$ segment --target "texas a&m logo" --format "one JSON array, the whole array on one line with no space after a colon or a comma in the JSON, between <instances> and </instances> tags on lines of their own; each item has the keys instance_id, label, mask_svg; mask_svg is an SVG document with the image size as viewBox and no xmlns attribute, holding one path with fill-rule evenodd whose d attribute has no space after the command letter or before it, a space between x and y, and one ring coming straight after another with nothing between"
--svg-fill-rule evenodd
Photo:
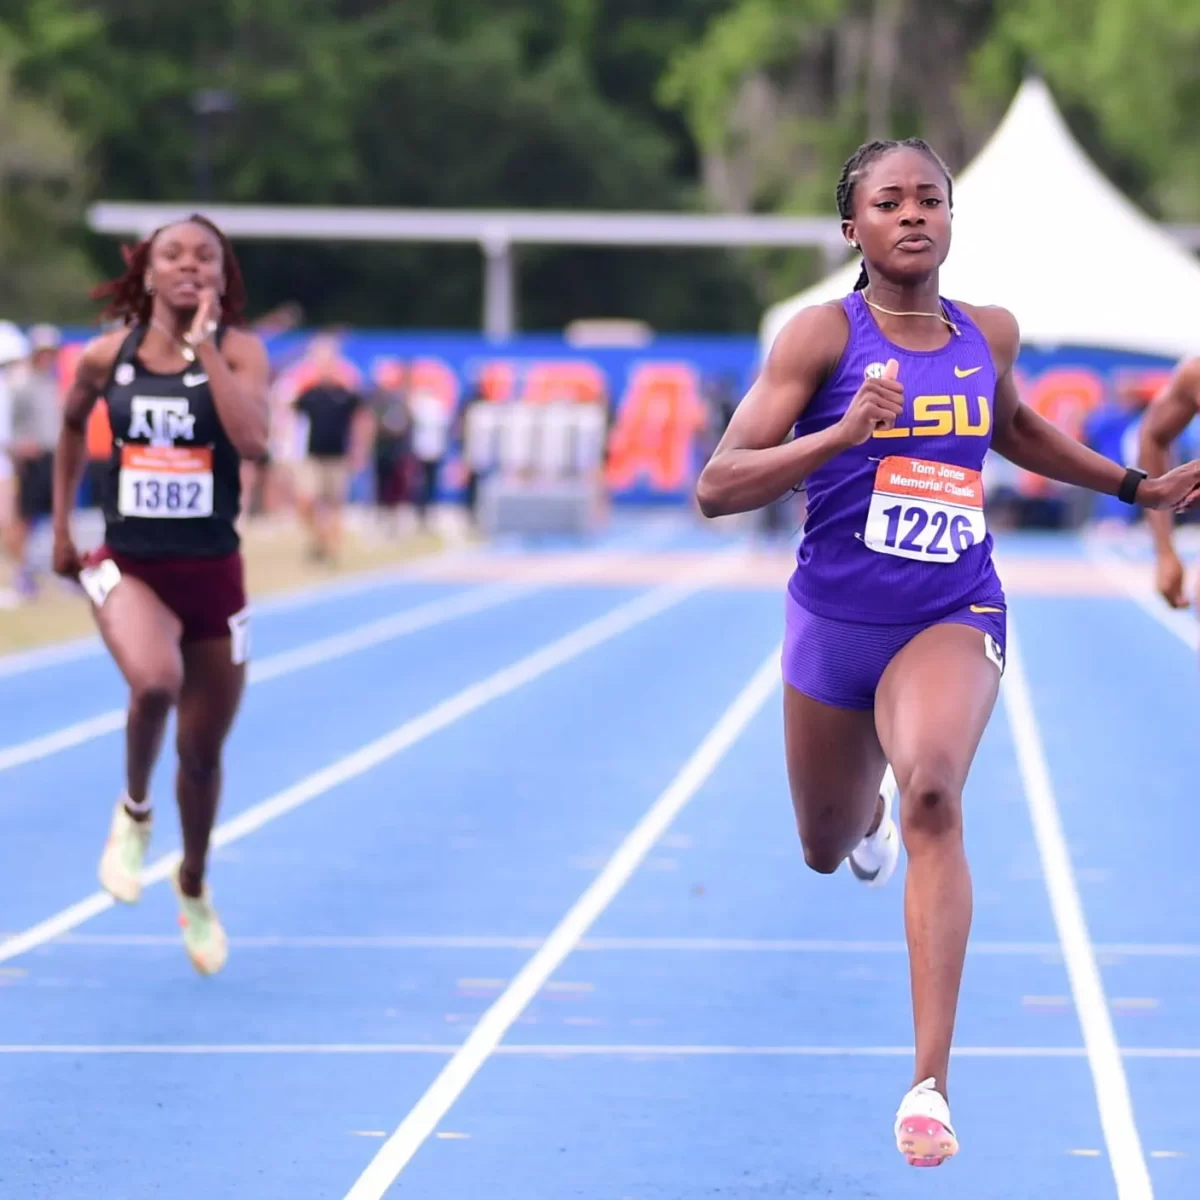
<instances>
[{"instance_id":1,"label":"texas a&m logo","mask_svg":"<svg viewBox=\"0 0 1200 1200\"><path fill-rule=\"evenodd\" d=\"M195 415L191 414L188 399L143 397L135 396L131 401L130 439L146 438L151 446L170 446L180 439L190 442L194 437Z\"/></svg>"}]
</instances>

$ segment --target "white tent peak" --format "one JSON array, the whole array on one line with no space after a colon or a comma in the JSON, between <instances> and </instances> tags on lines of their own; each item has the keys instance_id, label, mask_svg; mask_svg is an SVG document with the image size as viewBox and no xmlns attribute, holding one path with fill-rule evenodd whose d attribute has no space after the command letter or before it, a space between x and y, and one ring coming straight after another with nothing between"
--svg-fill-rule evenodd
<instances>
[{"instance_id":1,"label":"white tent peak","mask_svg":"<svg viewBox=\"0 0 1200 1200\"><path fill-rule=\"evenodd\" d=\"M940 274L941 293L951 299L1009 307L1020 324L1023 343L1031 345L1098 347L1177 358L1200 351L1200 262L1122 194L1097 168L1074 140L1045 82L1036 75L1025 79L992 136L954 183L953 245ZM861 266L857 258L807 290L769 309L762 320L761 337L764 354L788 319L802 308L842 296L852 290Z\"/></svg>"}]
</instances>

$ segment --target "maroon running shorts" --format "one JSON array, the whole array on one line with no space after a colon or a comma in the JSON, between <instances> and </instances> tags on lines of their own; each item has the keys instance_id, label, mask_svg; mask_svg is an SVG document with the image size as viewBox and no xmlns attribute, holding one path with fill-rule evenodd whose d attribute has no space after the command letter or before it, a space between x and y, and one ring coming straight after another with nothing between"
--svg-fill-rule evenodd
<instances>
[{"instance_id":1,"label":"maroon running shorts","mask_svg":"<svg viewBox=\"0 0 1200 1200\"><path fill-rule=\"evenodd\" d=\"M247 599L245 591L243 561L240 552L218 557L142 559L114 551L103 545L87 555L83 566L95 566L110 559L122 574L142 580L180 620L182 627L181 642L233 638L235 645L234 661L244 661L245 653L239 653L246 638Z\"/></svg>"}]
</instances>

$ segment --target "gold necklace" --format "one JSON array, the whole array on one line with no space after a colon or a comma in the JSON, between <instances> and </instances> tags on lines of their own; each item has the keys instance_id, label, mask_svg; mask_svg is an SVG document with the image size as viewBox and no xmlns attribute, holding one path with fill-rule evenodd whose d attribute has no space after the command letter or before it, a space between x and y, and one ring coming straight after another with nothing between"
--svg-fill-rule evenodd
<instances>
[{"instance_id":1,"label":"gold necklace","mask_svg":"<svg viewBox=\"0 0 1200 1200\"><path fill-rule=\"evenodd\" d=\"M953 331L956 336L961 336L958 326L944 315L944 306L939 312L907 312L888 309L871 301L864 293L863 300L868 306L887 315L900 316L933 317L942 321Z\"/></svg>"},{"instance_id":2,"label":"gold necklace","mask_svg":"<svg viewBox=\"0 0 1200 1200\"><path fill-rule=\"evenodd\" d=\"M195 353L191 346L181 340L162 324L155 319L151 317L151 326L159 330L175 344L187 363L194 363L196 358Z\"/></svg>"}]
</instances>

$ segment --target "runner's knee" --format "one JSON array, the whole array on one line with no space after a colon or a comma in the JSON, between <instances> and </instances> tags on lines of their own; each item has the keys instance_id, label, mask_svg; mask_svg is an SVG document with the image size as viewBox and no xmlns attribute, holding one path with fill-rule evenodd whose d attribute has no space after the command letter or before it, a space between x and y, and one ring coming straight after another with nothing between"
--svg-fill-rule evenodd
<instances>
[{"instance_id":1,"label":"runner's knee","mask_svg":"<svg viewBox=\"0 0 1200 1200\"><path fill-rule=\"evenodd\" d=\"M816 840L811 842L802 842L805 861L810 869L821 874L831 874L837 871L847 854L844 847L829 841Z\"/></svg>"},{"instance_id":2,"label":"runner's knee","mask_svg":"<svg viewBox=\"0 0 1200 1200\"><path fill-rule=\"evenodd\" d=\"M147 672L141 677L135 680L131 688L131 711L136 715L148 718L163 717L178 701L182 685L182 673L168 665Z\"/></svg>"},{"instance_id":3,"label":"runner's knee","mask_svg":"<svg viewBox=\"0 0 1200 1200\"><path fill-rule=\"evenodd\" d=\"M213 743L211 739L193 737L182 733L177 740L177 757L179 770L185 775L198 782L206 782L219 774L221 767L221 745Z\"/></svg>"},{"instance_id":4,"label":"runner's knee","mask_svg":"<svg viewBox=\"0 0 1200 1200\"><path fill-rule=\"evenodd\" d=\"M185 774L199 781L209 779L219 773L221 768L224 738L224 725L216 724L188 704L187 711L181 712L176 741L176 750L179 769Z\"/></svg>"},{"instance_id":5,"label":"runner's knee","mask_svg":"<svg viewBox=\"0 0 1200 1200\"><path fill-rule=\"evenodd\" d=\"M797 828L807 866L819 874L832 874L837 870L862 836L869 810L847 802L843 792L834 792L844 796L838 803L806 804L798 791L793 787L793 802L796 814ZM815 794L826 794L823 789Z\"/></svg>"},{"instance_id":6,"label":"runner's knee","mask_svg":"<svg viewBox=\"0 0 1200 1200\"><path fill-rule=\"evenodd\" d=\"M897 773L901 789L901 824L905 841L937 839L961 835L962 824L960 771L950 756L933 753L925 756L903 776Z\"/></svg>"}]
</instances>

